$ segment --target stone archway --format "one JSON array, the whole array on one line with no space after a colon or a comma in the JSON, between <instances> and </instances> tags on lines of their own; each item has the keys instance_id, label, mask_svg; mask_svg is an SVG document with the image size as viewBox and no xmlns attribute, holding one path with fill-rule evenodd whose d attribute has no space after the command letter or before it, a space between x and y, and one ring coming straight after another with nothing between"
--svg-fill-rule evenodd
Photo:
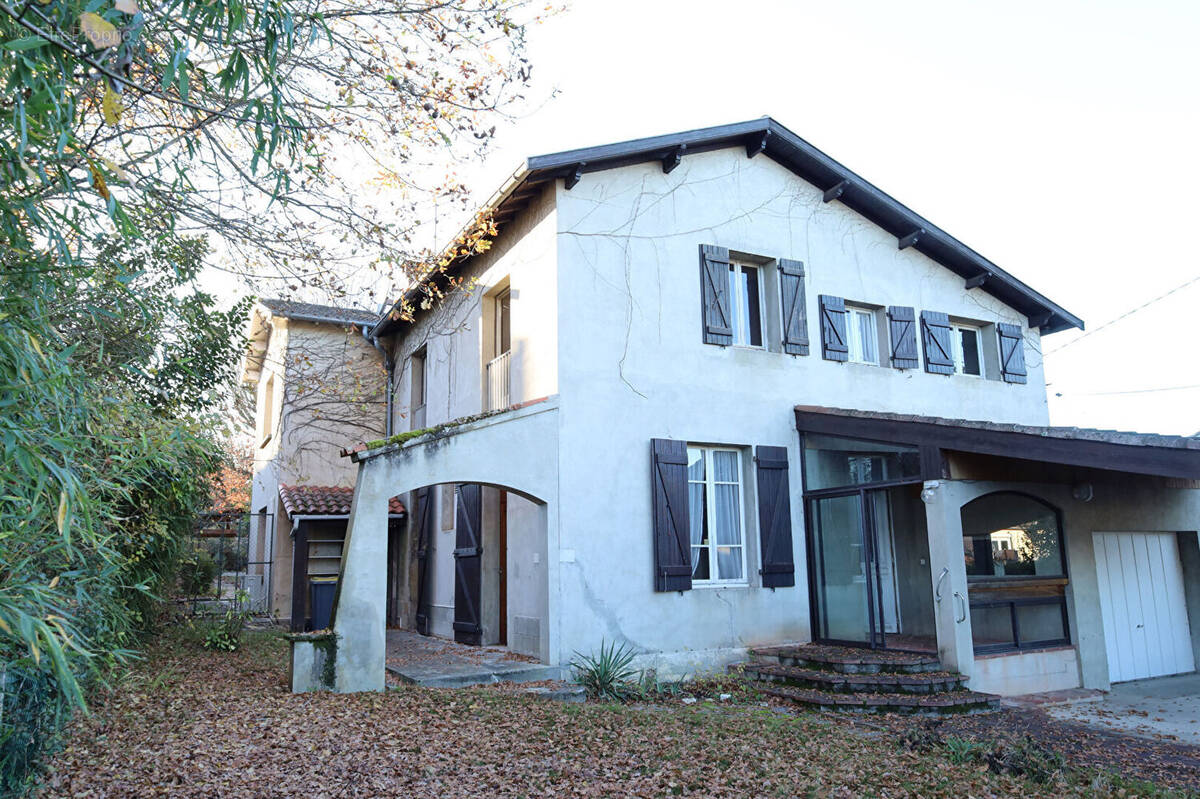
<instances>
[{"instance_id":1,"label":"stone archway","mask_svg":"<svg viewBox=\"0 0 1200 799\"><path fill-rule=\"evenodd\" d=\"M547 595L543 658L552 662L557 658L557 635L553 586L557 584L557 559L547 556L558 549L558 418L556 397L545 401L442 430L411 440L382 446L353 455L360 468L343 553L341 574L332 625L337 638L333 688L340 692L383 690L385 685L387 521L387 498L433 484L464 483L497 487L526 498L535 505L544 536Z\"/></svg>"}]
</instances>

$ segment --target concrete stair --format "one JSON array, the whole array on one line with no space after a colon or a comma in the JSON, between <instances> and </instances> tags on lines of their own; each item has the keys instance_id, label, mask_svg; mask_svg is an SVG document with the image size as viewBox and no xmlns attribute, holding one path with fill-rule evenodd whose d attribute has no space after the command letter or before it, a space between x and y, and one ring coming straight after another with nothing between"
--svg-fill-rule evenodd
<instances>
[{"instance_id":1,"label":"concrete stair","mask_svg":"<svg viewBox=\"0 0 1200 799\"><path fill-rule=\"evenodd\" d=\"M1000 705L1000 697L966 690L963 675L942 671L937 659L925 655L818 645L800 645L752 650L753 661L731 666L730 671L752 681L760 692L804 706L835 710L921 714L975 713L996 710Z\"/></svg>"}]
</instances>

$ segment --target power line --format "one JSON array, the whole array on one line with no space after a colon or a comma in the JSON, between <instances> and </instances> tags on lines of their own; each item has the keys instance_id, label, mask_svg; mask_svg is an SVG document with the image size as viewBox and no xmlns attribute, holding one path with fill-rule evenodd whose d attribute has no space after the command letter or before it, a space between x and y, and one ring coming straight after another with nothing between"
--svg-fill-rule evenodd
<instances>
[{"instance_id":1,"label":"power line","mask_svg":"<svg viewBox=\"0 0 1200 799\"><path fill-rule=\"evenodd\" d=\"M1200 275L1197 275L1163 294L1148 301L1090 330L1084 332L1077 337L1059 347L1045 352L1043 357L1060 351L1099 331L1104 329L1144 309L1149 306L1162 300L1200 281Z\"/></svg>"},{"instance_id":2,"label":"power line","mask_svg":"<svg viewBox=\"0 0 1200 799\"><path fill-rule=\"evenodd\" d=\"M1069 393L1065 395L1061 392L1056 392L1055 397L1086 396L1106 396L1139 394L1200 389L1200 384L1191 384L1187 385L1155 388L1104 392L1093 392L1074 394Z\"/></svg>"}]
</instances>

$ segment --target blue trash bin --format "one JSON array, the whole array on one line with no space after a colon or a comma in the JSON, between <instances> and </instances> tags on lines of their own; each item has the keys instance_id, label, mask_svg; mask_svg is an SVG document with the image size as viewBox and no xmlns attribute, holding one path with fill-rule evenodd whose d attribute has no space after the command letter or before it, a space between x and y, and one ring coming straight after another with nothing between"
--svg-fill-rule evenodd
<instances>
[{"instance_id":1,"label":"blue trash bin","mask_svg":"<svg viewBox=\"0 0 1200 799\"><path fill-rule=\"evenodd\" d=\"M326 629L330 626L332 609L337 583L337 576L310 577L310 600L312 627L313 631Z\"/></svg>"}]
</instances>

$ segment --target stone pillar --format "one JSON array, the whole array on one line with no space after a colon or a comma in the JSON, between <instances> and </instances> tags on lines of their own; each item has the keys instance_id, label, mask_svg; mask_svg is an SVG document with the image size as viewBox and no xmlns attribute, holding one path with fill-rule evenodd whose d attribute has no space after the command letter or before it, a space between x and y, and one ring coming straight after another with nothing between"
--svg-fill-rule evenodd
<instances>
[{"instance_id":1,"label":"stone pillar","mask_svg":"<svg viewBox=\"0 0 1200 799\"><path fill-rule=\"evenodd\" d=\"M967 593L967 582L963 552L960 506L954 484L948 481L926 481L921 495L926 511L930 559L930 571L935 597L934 607L939 657L943 668L969 676L973 673L974 657Z\"/></svg>"},{"instance_id":2,"label":"stone pillar","mask_svg":"<svg viewBox=\"0 0 1200 799\"><path fill-rule=\"evenodd\" d=\"M337 637L333 690L339 692L382 691L385 687L386 593L388 533L387 526L388 499L387 472L383 462L368 462L360 465L342 556L340 579L333 611L333 630Z\"/></svg>"}]
</instances>

